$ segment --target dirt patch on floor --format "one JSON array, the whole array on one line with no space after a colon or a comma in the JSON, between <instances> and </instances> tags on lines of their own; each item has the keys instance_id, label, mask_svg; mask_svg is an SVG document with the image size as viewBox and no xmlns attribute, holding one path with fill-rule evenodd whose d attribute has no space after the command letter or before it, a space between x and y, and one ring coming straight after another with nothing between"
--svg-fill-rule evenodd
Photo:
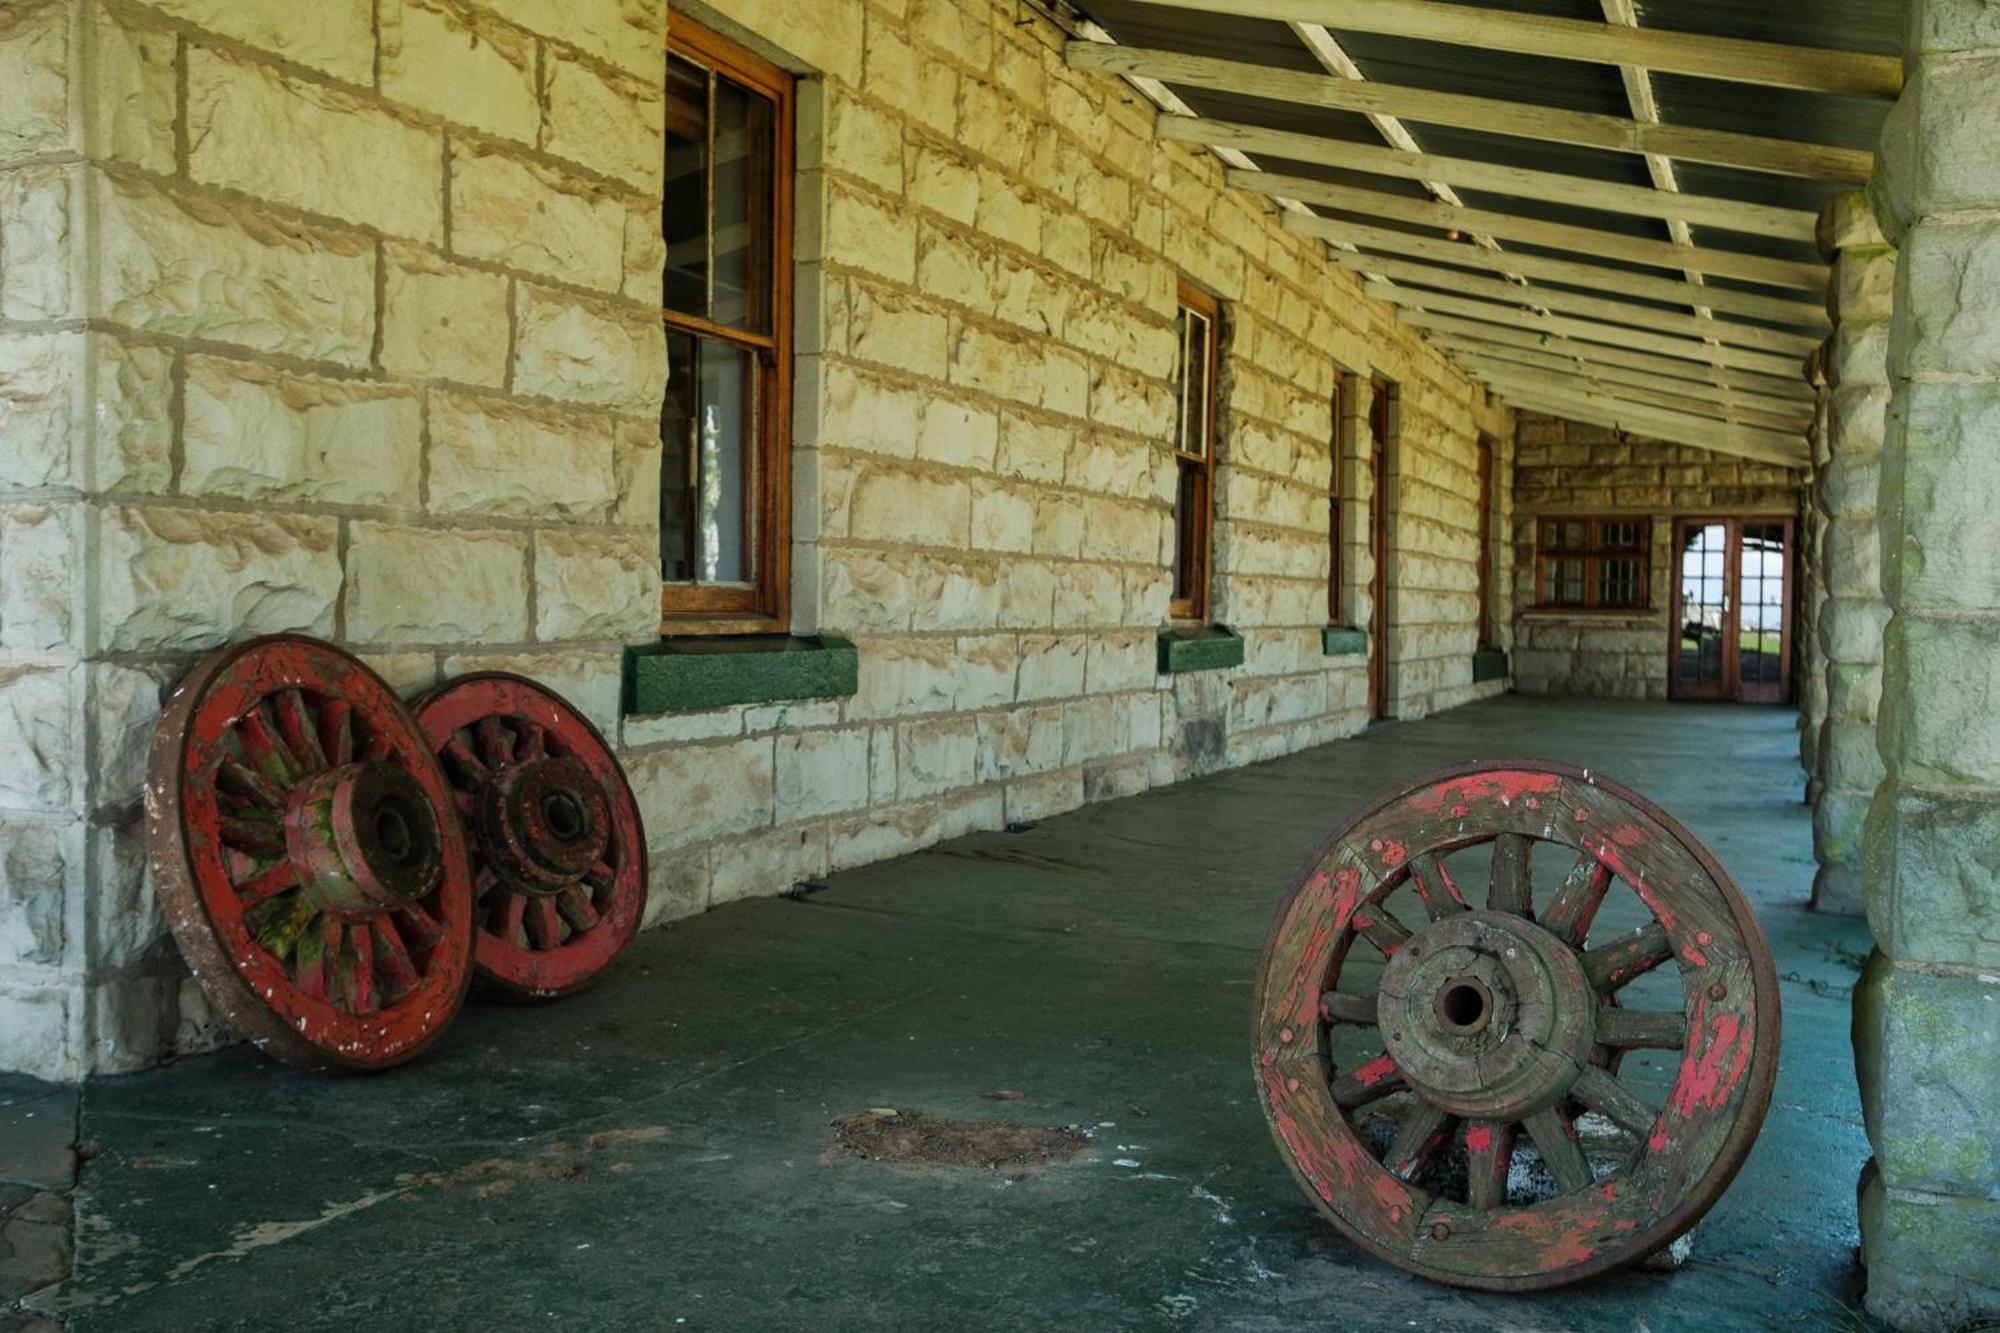
<instances>
[{"instance_id":1,"label":"dirt patch on floor","mask_svg":"<svg viewBox=\"0 0 2000 1333\"><path fill-rule=\"evenodd\" d=\"M1079 1130L996 1121L951 1119L919 1112L876 1110L834 1121L837 1145L847 1155L880 1162L1016 1170L1072 1159L1089 1146L1089 1139Z\"/></svg>"}]
</instances>

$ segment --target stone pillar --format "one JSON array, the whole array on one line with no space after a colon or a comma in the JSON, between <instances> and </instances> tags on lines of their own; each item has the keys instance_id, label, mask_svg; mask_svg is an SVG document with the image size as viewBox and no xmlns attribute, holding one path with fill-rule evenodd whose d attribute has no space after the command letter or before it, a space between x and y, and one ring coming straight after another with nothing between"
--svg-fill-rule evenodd
<instances>
[{"instance_id":1,"label":"stone pillar","mask_svg":"<svg viewBox=\"0 0 2000 1333\"><path fill-rule=\"evenodd\" d=\"M1824 367L1829 348L1821 346L1805 361L1805 377L1816 393L1815 413L1810 435L1812 462L1802 497L1797 555L1797 625L1794 668L1798 682L1800 764L1806 777L1805 804L1817 807L1822 784L1820 750L1827 710L1825 676L1816 629L1827 597L1822 552L1826 520L1819 481L1830 458L1828 441L1830 405Z\"/></svg>"},{"instance_id":2,"label":"stone pillar","mask_svg":"<svg viewBox=\"0 0 2000 1333\"><path fill-rule=\"evenodd\" d=\"M1818 870L1812 903L1817 910L1858 915L1863 910L1859 850L1868 807L1884 774L1876 739L1884 627L1889 616L1881 579L1881 539L1877 517L1882 451L1890 393L1888 351L1897 259L1860 193L1833 199L1820 220L1821 249L1834 268L1829 307L1836 328L1822 359L1827 383L1822 427L1826 456L1815 471L1814 505L1822 521L1816 583L1824 592L1816 634L1825 708L1812 790Z\"/></svg>"},{"instance_id":3,"label":"stone pillar","mask_svg":"<svg viewBox=\"0 0 2000 1333\"><path fill-rule=\"evenodd\" d=\"M1878 735L1886 776L1870 811L1862 846L1866 907L1879 947L1855 993L1854 1039L1872 1161L1862 1174L1860 1217L1869 1311L1903 1328L1935 1329L2000 1314L2000 963L2000 227L2000 7L1989 0L1912 0L1907 48L1910 81L1887 127L1873 197L1885 233L1900 249L1890 356L1893 391L1880 494L1889 621Z\"/></svg>"}]
</instances>

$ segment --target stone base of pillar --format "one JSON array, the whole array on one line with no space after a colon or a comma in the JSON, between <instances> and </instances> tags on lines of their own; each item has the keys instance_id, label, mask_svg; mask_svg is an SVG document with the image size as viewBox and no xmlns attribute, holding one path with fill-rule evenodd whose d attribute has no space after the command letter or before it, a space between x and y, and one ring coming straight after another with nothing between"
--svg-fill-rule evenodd
<instances>
[{"instance_id":1,"label":"stone base of pillar","mask_svg":"<svg viewBox=\"0 0 2000 1333\"><path fill-rule=\"evenodd\" d=\"M1868 1272L1864 1306L1870 1314L1908 1333L1958 1333L2000 1318L2000 1271L1994 1260L2000 1253L2000 1202L1924 1194L1887 1188L1873 1160L1862 1171L1858 1203L1863 1241L1862 1261Z\"/></svg>"}]
</instances>

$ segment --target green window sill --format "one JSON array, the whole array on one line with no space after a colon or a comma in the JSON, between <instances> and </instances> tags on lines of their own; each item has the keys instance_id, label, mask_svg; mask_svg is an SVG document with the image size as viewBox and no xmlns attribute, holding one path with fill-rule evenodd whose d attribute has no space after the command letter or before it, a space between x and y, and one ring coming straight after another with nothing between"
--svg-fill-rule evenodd
<instances>
[{"instance_id":1,"label":"green window sill","mask_svg":"<svg viewBox=\"0 0 2000 1333\"><path fill-rule=\"evenodd\" d=\"M1365 630L1340 627L1328 627L1322 630L1323 654L1327 656L1366 656L1368 652L1368 636Z\"/></svg>"},{"instance_id":2,"label":"green window sill","mask_svg":"<svg viewBox=\"0 0 2000 1333\"><path fill-rule=\"evenodd\" d=\"M1158 640L1158 670L1160 674L1174 674L1225 669L1242 665L1245 659L1244 640L1225 626L1213 626L1201 629L1165 629L1160 632Z\"/></svg>"},{"instance_id":3,"label":"green window sill","mask_svg":"<svg viewBox=\"0 0 2000 1333\"><path fill-rule=\"evenodd\" d=\"M851 696L857 689L858 653L851 641L832 634L815 636L761 635L664 638L654 643L625 649L623 661L623 710L628 715L707 709L735 705Z\"/></svg>"},{"instance_id":4,"label":"green window sill","mask_svg":"<svg viewBox=\"0 0 2000 1333\"><path fill-rule=\"evenodd\" d=\"M1473 683L1482 683L1506 678L1509 674L1509 654L1499 649L1476 651L1473 660Z\"/></svg>"}]
</instances>

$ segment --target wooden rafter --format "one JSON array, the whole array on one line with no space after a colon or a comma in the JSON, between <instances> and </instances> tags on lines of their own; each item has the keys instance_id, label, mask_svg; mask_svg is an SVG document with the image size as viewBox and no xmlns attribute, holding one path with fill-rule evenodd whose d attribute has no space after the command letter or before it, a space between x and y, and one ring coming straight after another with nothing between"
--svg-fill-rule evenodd
<instances>
[{"instance_id":1,"label":"wooden rafter","mask_svg":"<svg viewBox=\"0 0 2000 1333\"><path fill-rule=\"evenodd\" d=\"M1559 336L1418 310L1405 310L1399 318L1410 327L1472 341L1532 351L1557 351L1576 360L1729 385L1776 398L1809 401L1814 394L1798 376L1778 378L1741 368L1716 367L1712 364L1630 350L1616 345L1570 340Z\"/></svg>"},{"instance_id":2,"label":"wooden rafter","mask_svg":"<svg viewBox=\"0 0 2000 1333\"><path fill-rule=\"evenodd\" d=\"M1823 341L1813 336L1728 320L1703 319L1630 302L1590 296L1543 286L1530 287L1410 261L1336 250L1330 258L1338 266L1403 283L1445 291L1453 295L1520 304L1627 325L1652 332L1680 334L1746 348L1804 357Z\"/></svg>"},{"instance_id":3,"label":"wooden rafter","mask_svg":"<svg viewBox=\"0 0 2000 1333\"><path fill-rule=\"evenodd\" d=\"M1691 270L1774 286L1823 292L1830 274L1824 264L1787 261L1729 251L1688 246L1483 210L1460 210L1390 194L1329 184L1304 178L1263 172L1229 177L1238 188L1273 193L1359 215L1433 227L1443 230L1477 230L1502 238L1625 262L1677 270Z\"/></svg>"},{"instance_id":4,"label":"wooden rafter","mask_svg":"<svg viewBox=\"0 0 2000 1333\"><path fill-rule=\"evenodd\" d=\"M1596 264L1515 253L1497 257L1470 245L1334 219L1296 215L1283 219L1286 230L1393 254L1492 271L1510 271L1586 289L1683 304L1694 298L1707 299L1717 308L1757 318L1815 329L1831 328L1823 302L1775 297L1723 288L1705 289Z\"/></svg>"},{"instance_id":5,"label":"wooden rafter","mask_svg":"<svg viewBox=\"0 0 2000 1333\"><path fill-rule=\"evenodd\" d=\"M1903 87L1903 64L1892 57L1650 29L1625 29L1592 22L1417 0L1148 0L1157 5L1241 17L1319 25L1338 30L1370 32L1513 53L1615 65L1629 65L1683 75L1816 92L1842 93L1893 100Z\"/></svg>"},{"instance_id":6,"label":"wooden rafter","mask_svg":"<svg viewBox=\"0 0 2000 1333\"><path fill-rule=\"evenodd\" d=\"M1587 366L1537 366L1488 355L1452 350L1451 359L1503 393L1508 388L1522 385L1545 386L1551 383L1584 386L1592 392L1687 415L1768 429L1790 434L1802 434L1810 427L1810 416L1794 412L1774 412L1743 406L1717 397L1699 397L1699 386L1687 382L1678 390L1639 386L1607 376L1600 368Z\"/></svg>"},{"instance_id":7,"label":"wooden rafter","mask_svg":"<svg viewBox=\"0 0 2000 1333\"><path fill-rule=\"evenodd\" d=\"M1652 187L1629 185L1462 158L1407 151L1217 120L1176 118L1160 122L1161 138L1361 172L1528 198L1550 198L1599 211L1688 223L1806 243L1814 242L1817 218L1815 213L1726 199L1676 193L1669 196Z\"/></svg>"},{"instance_id":8,"label":"wooden rafter","mask_svg":"<svg viewBox=\"0 0 2000 1333\"><path fill-rule=\"evenodd\" d=\"M1806 468L1811 458L1802 436L1721 422L1640 406L1582 389L1543 388L1523 383L1500 390L1509 401L1520 407L1698 448L1792 468Z\"/></svg>"},{"instance_id":9,"label":"wooden rafter","mask_svg":"<svg viewBox=\"0 0 2000 1333\"><path fill-rule=\"evenodd\" d=\"M1380 282L1369 282L1365 295L1405 308L1426 310L1575 340L1598 343L1778 377L1797 372L1803 358L1791 358L1694 339L1647 333L1624 326L1537 312L1521 307Z\"/></svg>"},{"instance_id":10,"label":"wooden rafter","mask_svg":"<svg viewBox=\"0 0 2000 1333\"><path fill-rule=\"evenodd\" d=\"M1499 345L1464 337L1436 334L1430 340L1440 348L1459 355L1454 359L1498 363L1563 374L1578 375L1611 386L1653 391L1684 398L1692 396L1711 400L1721 407L1765 415L1786 428L1803 428L1810 424L1816 406L1810 401L1763 394L1711 379L1695 378L1702 369L1690 364L1687 376L1667 375L1581 360L1554 350L1544 351Z\"/></svg>"},{"instance_id":11,"label":"wooden rafter","mask_svg":"<svg viewBox=\"0 0 2000 1333\"><path fill-rule=\"evenodd\" d=\"M1864 151L1678 125L1648 125L1624 118L1375 82L1361 82L1255 64L1158 50L1073 41L1065 49L1071 68L1366 114L1378 114L1499 134L1637 154L1654 153L1712 164L1807 178L1865 184L1872 171L1872 154Z\"/></svg>"}]
</instances>

